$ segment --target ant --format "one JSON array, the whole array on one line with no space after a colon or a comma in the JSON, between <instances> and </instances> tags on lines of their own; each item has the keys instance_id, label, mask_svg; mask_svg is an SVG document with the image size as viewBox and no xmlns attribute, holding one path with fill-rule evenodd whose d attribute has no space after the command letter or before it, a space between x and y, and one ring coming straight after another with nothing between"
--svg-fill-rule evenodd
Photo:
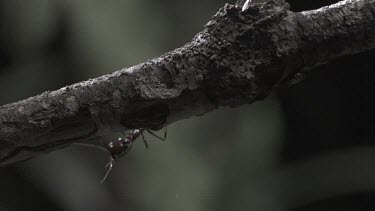
<instances>
[{"instance_id":1,"label":"ant","mask_svg":"<svg viewBox=\"0 0 375 211\"><path fill-rule=\"evenodd\" d=\"M123 132L124 138L118 138L118 140L109 142L109 143L105 145L105 149L110 153L110 160L105 166L105 168L109 168L108 169L105 175L101 181L102 184L105 181L109 174L116 160L127 154L130 150L134 141L140 136L141 136L146 148L148 149L148 144L143 134L146 131L155 137L163 141L167 140L166 139L167 133L167 126L165 126L165 130L163 138L157 135L148 129L144 128L135 129L131 130L127 133Z\"/></svg>"}]
</instances>

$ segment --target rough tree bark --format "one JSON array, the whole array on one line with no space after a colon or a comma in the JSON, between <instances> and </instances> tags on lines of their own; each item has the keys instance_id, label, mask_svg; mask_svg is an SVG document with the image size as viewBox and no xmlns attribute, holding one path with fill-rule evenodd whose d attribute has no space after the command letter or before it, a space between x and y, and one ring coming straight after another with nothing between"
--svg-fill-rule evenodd
<instances>
[{"instance_id":1,"label":"rough tree bark","mask_svg":"<svg viewBox=\"0 0 375 211\"><path fill-rule=\"evenodd\" d=\"M375 0L346 0L330 6L311 11L297 12L289 11L289 5L283 0L270 0L265 3L255 3L244 9L233 5L226 5L208 22L203 31L197 34L192 41L180 48L144 63L97 78L82 82L0 107L0 165L7 164L27 159L39 154L68 146L75 142L99 140L105 133L134 128L143 128L158 129L169 123L205 113L222 106L236 106L264 99L274 88L296 78L317 66L331 59L375 48Z\"/></svg>"}]
</instances>

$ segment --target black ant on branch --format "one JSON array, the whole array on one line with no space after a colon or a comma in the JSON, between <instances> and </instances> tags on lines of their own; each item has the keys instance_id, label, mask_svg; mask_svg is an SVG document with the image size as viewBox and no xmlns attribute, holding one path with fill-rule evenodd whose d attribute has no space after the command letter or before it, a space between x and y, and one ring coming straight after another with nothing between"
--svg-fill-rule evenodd
<instances>
[{"instance_id":1,"label":"black ant on branch","mask_svg":"<svg viewBox=\"0 0 375 211\"><path fill-rule=\"evenodd\" d=\"M105 181L109 174L116 160L127 154L130 150L134 141L140 136L141 136L146 148L148 149L148 144L143 134L146 131L155 137L163 141L167 140L166 139L167 133L167 126L165 126L165 130L163 138L157 135L150 130L148 129L143 128L130 130L128 133L123 132L124 136L124 138L118 138L118 140L109 142L109 143L105 145L105 149L110 153L110 160L105 166L105 168L109 168L108 169L105 175L101 181L102 184Z\"/></svg>"},{"instance_id":2,"label":"black ant on branch","mask_svg":"<svg viewBox=\"0 0 375 211\"><path fill-rule=\"evenodd\" d=\"M143 133L146 131L152 135L153 136L163 141L167 140L166 139L167 133L167 124L165 127L164 137L161 137L156 134L150 130L145 128L134 129L129 131L126 133L123 131L124 138L119 137L116 141L112 141L108 143L103 145L99 145L86 143L74 143L77 145L88 147L93 147L110 153L110 158L109 162L105 165L105 168L108 168L105 175L101 181L102 184L105 181L109 174L116 160L117 160L127 154L130 150L132 146L134 141L140 136L141 136L146 148L148 149L148 144L145 138Z\"/></svg>"}]
</instances>

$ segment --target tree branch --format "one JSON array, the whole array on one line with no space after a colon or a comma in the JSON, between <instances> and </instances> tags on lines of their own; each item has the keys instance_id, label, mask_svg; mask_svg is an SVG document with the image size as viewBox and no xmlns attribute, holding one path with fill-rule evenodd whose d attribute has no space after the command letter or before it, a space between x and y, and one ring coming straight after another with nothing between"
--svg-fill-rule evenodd
<instances>
[{"instance_id":1,"label":"tree branch","mask_svg":"<svg viewBox=\"0 0 375 211\"><path fill-rule=\"evenodd\" d=\"M289 5L282 0L270 0L265 3L255 3L244 9L231 5L225 5L192 41L180 48L144 63L97 78L82 82L53 91L48 91L40 95L0 107L0 164L3 165L30 158L43 152L47 152L67 146L74 142L99 140L105 133L134 128L160 129L166 123L170 123L196 115L200 115L222 106L236 106L264 99L273 88L331 59L375 48L375 0L348 0L313 11L295 12L289 11Z\"/></svg>"}]
</instances>

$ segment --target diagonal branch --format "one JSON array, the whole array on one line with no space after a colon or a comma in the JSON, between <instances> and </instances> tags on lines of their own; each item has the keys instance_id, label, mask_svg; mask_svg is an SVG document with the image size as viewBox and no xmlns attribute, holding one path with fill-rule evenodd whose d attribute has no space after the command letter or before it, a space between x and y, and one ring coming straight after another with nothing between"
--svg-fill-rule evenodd
<instances>
[{"instance_id":1,"label":"diagonal branch","mask_svg":"<svg viewBox=\"0 0 375 211\"><path fill-rule=\"evenodd\" d=\"M0 164L6 164L30 158L43 152L49 152L69 145L74 142L98 140L107 133L132 128L141 128L160 129L166 122L170 123L196 115L200 115L222 106L236 106L264 99L274 87L334 58L375 48L375 0L348 0L313 11L297 12L288 11L289 5L282 0L270 0L265 3L255 3L244 9L231 5L225 5L193 40L182 47L147 62L100 77L79 83L0 107Z\"/></svg>"}]
</instances>

